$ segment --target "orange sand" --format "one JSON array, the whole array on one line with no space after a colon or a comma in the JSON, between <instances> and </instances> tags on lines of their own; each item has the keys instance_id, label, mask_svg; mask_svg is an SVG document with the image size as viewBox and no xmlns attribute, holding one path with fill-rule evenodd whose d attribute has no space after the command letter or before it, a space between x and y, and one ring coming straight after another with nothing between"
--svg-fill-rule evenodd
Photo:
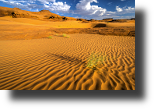
<instances>
[{"instance_id":1,"label":"orange sand","mask_svg":"<svg viewBox=\"0 0 155 110\"><path fill-rule=\"evenodd\" d=\"M6 16L4 17L0 17L0 89L3 90L135 90L135 28L135 21L130 21L123 23L92 22L87 23L83 23L80 21L58 21L54 22L46 20L42 20L27 18L11 18ZM100 52L104 53L110 57L100 68L96 70L90 69L86 67L87 62L87 58L91 55L92 52ZM100 24L106 24L106 27L94 28L94 26ZM63 37L62 34L67 29L66 33L71 37L67 38ZM109 35L114 30L118 31L117 36ZM121 36L121 33L127 34L129 36ZM76 28L80 28L80 31L76 31L75 27ZM49 40L48 36L52 36L53 38ZM78 34L81 30L83 34ZM112 59L112 57L117 57L116 59ZM94 34L87 34L91 32ZM99 32L102 34L95 34ZM83 30L85 29L91 29L89 30Z\"/></svg>"},{"instance_id":2,"label":"orange sand","mask_svg":"<svg viewBox=\"0 0 155 110\"><path fill-rule=\"evenodd\" d=\"M86 34L71 34L70 38L66 38L59 36L54 36L53 39L43 38L44 39L22 40L12 40L0 41L0 76L0 89L19 90L135 90L135 37L113 36L94 35ZM119 56L116 60L107 61L104 65L100 70L92 70L85 67L87 59L93 51L96 52L103 52L110 56Z\"/></svg>"}]
</instances>

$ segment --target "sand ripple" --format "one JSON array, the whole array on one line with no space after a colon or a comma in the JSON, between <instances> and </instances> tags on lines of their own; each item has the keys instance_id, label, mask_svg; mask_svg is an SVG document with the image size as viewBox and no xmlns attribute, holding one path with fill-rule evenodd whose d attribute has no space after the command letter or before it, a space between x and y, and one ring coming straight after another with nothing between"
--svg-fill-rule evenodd
<instances>
[{"instance_id":1,"label":"sand ripple","mask_svg":"<svg viewBox=\"0 0 155 110\"><path fill-rule=\"evenodd\" d=\"M0 89L7 90L135 90L135 37L111 36L96 35L84 34L74 34L69 36L71 38L65 38L56 36L52 39L46 39L20 40L0 41ZM105 53L110 57L104 63L104 65L97 70L94 70L86 68L87 59L92 52L101 52ZM118 58L112 59L113 56Z\"/></svg>"}]
</instances>

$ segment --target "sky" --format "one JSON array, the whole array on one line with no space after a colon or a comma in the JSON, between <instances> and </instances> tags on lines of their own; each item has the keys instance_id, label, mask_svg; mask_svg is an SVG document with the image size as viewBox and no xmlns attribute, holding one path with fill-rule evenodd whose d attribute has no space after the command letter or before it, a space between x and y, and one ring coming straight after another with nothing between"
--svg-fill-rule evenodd
<instances>
[{"instance_id":1,"label":"sky","mask_svg":"<svg viewBox=\"0 0 155 110\"><path fill-rule=\"evenodd\" d=\"M95 19L99 20L107 18L122 19L126 19L135 18L135 0L0 0L0 6L5 7L13 8L16 7L21 9L24 10L36 12L43 10L48 10L52 12L53 13L60 14L58 15L65 16L78 18L91 19Z\"/></svg>"}]
</instances>

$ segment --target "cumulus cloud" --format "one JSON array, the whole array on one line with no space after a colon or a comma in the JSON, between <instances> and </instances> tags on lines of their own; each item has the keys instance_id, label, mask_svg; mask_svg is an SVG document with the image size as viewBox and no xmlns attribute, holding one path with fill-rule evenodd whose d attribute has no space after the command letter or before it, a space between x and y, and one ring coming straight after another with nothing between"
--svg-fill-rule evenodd
<instances>
[{"instance_id":1,"label":"cumulus cloud","mask_svg":"<svg viewBox=\"0 0 155 110\"><path fill-rule=\"evenodd\" d=\"M52 11L63 11L61 12L69 11L69 10L71 6L70 7L67 3L66 5L66 2L58 2L55 0L0 0L1 1L7 4L23 9L34 10L36 10L40 8L46 9Z\"/></svg>"},{"instance_id":2,"label":"cumulus cloud","mask_svg":"<svg viewBox=\"0 0 155 110\"><path fill-rule=\"evenodd\" d=\"M116 6L116 9L118 13L122 14L131 13L135 12L135 8L131 7L124 6L126 7L121 8L118 6Z\"/></svg>"},{"instance_id":3,"label":"cumulus cloud","mask_svg":"<svg viewBox=\"0 0 155 110\"><path fill-rule=\"evenodd\" d=\"M69 10L71 6L67 5L65 1L64 3L62 2L54 2L52 3L48 3L44 4L44 7L49 10L52 11L69 11Z\"/></svg>"},{"instance_id":4,"label":"cumulus cloud","mask_svg":"<svg viewBox=\"0 0 155 110\"><path fill-rule=\"evenodd\" d=\"M106 13L102 16L90 16L94 18L92 19L98 19L111 18L126 18L124 19L128 18L126 19L131 18L135 17L133 16L123 16L124 14L135 13L135 8L133 7L128 6L130 7L127 6L123 7L116 6L116 11L106 11Z\"/></svg>"},{"instance_id":5,"label":"cumulus cloud","mask_svg":"<svg viewBox=\"0 0 155 110\"><path fill-rule=\"evenodd\" d=\"M93 2L97 3L97 0L81 0L79 4L78 2L76 6L77 9L86 10L90 10L92 7L90 4Z\"/></svg>"},{"instance_id":6,"label":"cumulus cloud","mask_svg":"<svg viewBox=\"0 0 155 110\"><path fill-rule=\"evenodd\" d=\"M111 18L115 17L116 18L118 17L119 19L119 16L123 16L123 14L131 13L135 13L135 8L131 7L126 7L128 6L122 7L116 6L116 11L109 11L104 8L105 7L100 7L97 5L91 5L91 3L98 3L98 1L96 0L80 0L79 3L76 4L76 10L73 11L73 14L78 14L79 17L79 15L86 19L89 18L96 19ZM108 2L110 3L106 5L109 5L113 2Z\"/></svg>"},{"instance_id":7,"label":"cumulus cloud","mask_svg":"<svg viewBox=\"0 0 155 110\"><path fill-rule=\"evenodd\" d=\"M22 0L15 0L17 1L13 0L0 0L1 1L9 5L11 5L15 7L19 7L18 8L31 10L32 5L31 7L30 4L27 3L29 2ZM30 7L29 8L29 6L30 6Z\"/></svg>"},{"instance_id":8,"label":"cumulus cloud","mask_svg":"<svg viewBox=\"0 0 155 110\"><path fill-rule=\"evenodd\" d=\"M106 16L102 16L105 18L106 17L110 18L118 16L125 15L123 14L135 13L135 8L133 7L127 7L127 6L120 8L122 7L116 6L116 11L107 11L105 15Z\"/></svg>"},{"instance_id":9,"label":"cumulus cloud","mask_svg":"<svg viewBox=\"0 0 155 110\"><path fill-rule=\"evenodd\" d=\"M130 13L134 13L135 9L136 8L130 7L124 7L122 8L118 6L116 6L116 11L109 11L102 7L100 7L97 5L91 5L91 3L98 3L98 1L96 0L80 0L79 3L76 4L76 10L72 12L75 14L78 14L84 17L85 18L90 17L88 18L99 19L105 18L109 17L107 18L111 17L109 18L114 17L118 17L118 15L120 15ZM107 5L109 5L113 2L109 2L109 4Z\"/></svg>"},{"instance_id":10,"label":"cumulus cloud","mask_svg":"<svg viewBox=\"0 0 155 110\"><path fill-rule=\"evenodd\" d=\"M122 8L121 8L118 6L116 6L117 13L118 12L122 12L123 11Z\"/></svg>"},{"instance_id":11,"label":"cumulus cloud","mask_svg":"<svg viewBox=\"0 0 155 110\"><path fill-rule=\"evenodd\" d=\"M56 0L36 0L42 3L43 4L49 4L51 2L56 2Z\"/></svg>"},{"instance_id":12,"label":"cumulus cloud","mask_svg":"<svg viewBox=\"0 0 155 110\"><path fill-rule=\"evenodd\" d=\"M136 9L132 7L131 7L124 8L125 11L130 12L134 12L135 10Z\"/></svg>"},{"instance_id":13,"label":"cumulus cloud","mask_svg":"<svg viewBox=\"0 0 155 110\"><path fill-rule=\"evenodd\" d=\"M89 15L102 16L106 13L106 9L103 8L98 6L99 5L92 5L90 4L94 2L97 3L99 2L96 0L81 0L79 4L78 2L76 5L76 9L78 10L74 11L78 14L83 15Z\"/></svg>"}]
</instances>

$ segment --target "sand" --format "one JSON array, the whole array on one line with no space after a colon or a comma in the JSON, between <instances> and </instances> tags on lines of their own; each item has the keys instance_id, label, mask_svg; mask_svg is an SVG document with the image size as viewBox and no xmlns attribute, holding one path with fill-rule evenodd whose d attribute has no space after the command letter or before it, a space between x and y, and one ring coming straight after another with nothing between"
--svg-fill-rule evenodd
<instances>
[{"instance_id":1,"label":"sand","mask_svg":"<svg viewBox=\"0 0 155 110\"><path fill-rule=\"evenodd\" d=\"M0 17L0 89L3 90L135 90L135 26L135 22L129 20L128 22L122 23L111 23L103 22L102 24L106 24L106 27L93 28L102 22L92 23L94 22L87 23L83 23L79 21L58 21L54 22L34 19L26 18L11 18L7 16L5 17ZM93 52L98 53L103 53L107 55L105 62L96 69L92 69L87 67L88 59ZM68 38L67 37L63 37L63 33L67 34ZM114 32L115 29L117 33ZM51 36L51 38L47 37Z\"/></svg>"},{"instance_id":2,"label":"sand","mask_svg":"<svg viewBox=\"0 0 155 110\"><path fill-rule=\"evenodd\" d=\"M123 23L114 23L98 22L94 23L94 22L87 23L83 23L79 21L69 21L59 22L61 21L54 22L41 20L24 18L11 18L7 16L5 17L0 17L0 40L24 40L31 39L46 38L49 36L57 34L64 34L62 33L71 34L94 34L107 35L126 36L135 36L135 23L130 21ZM106 27L102 27L102 25L106 25ZM96 28L95 26L99 26L97 25L101 26Z\"/></svg>"},{"instance_id":3,"label":"sand","mask_svg":"<svg viewBox=\"0 0 155 110\"><path fill-rule=\"evenodd\" d=\"M43 38L45 39L21 40L14 40L0 41L0 73L1 71L0 80L0 89L7 90L135 90L135 51L134 44L135 46L135 41L134 37L114 36L93 35L87 34L75 34L70 36L70 38L66 38L57 36L54 36L53 39ZM98 52L104 52L110 56L118 56L118 59L108 61L100 70L94 70L86 68L87 59L93 51Z\"/></svg>"}]
</instances>

